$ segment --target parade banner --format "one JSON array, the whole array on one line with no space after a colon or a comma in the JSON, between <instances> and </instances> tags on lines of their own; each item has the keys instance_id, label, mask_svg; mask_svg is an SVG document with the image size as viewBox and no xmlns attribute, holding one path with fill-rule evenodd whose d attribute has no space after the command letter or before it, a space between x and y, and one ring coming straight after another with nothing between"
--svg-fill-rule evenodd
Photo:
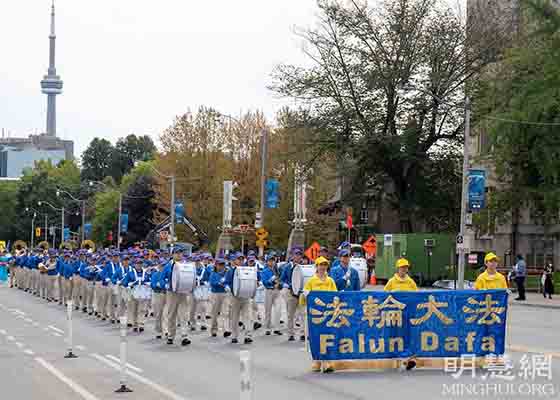
<instances>
[{"instance_id":1,"label":"parade banner","mask_svg":"<svg viewBox=\"0 0 560 400\"><path fill-rule=\"evenodd\" d=\"M182 224L184 223L184 219L185 211L184 204L181 202L176 202L175 205L175 223L178 224Z\"/></svg>"},{"instance_id":2,"label":"parade banner","mask_svg":"<svg viewBox=\"0 0 560 400\"><path fill-rule=\"evenodd\" d=\"M122 213L121 216L121 229L120 227L121 233L127 233L128 231L129 217L128 213Z\"/></svg>"},{"instance_id":3,"label":"parade banner","mask_svg":"<svg viewBox=\"0 0 560 400\"><path fill-rule=\"evenodd\" d=\"M504 290L475 291L471 290L455 291L439 290L435 291L401 292L310 292L307 298L307 312L310 348L314 360L326 360L381 359L417 357L460 357L463 353L481 356L504 353L508 293Z\"/></svg>"},{"instance_id":4,"label":"parade banner","mask_svg":"<svg viewBox=\"0 0 560 400\"><path fill-rule=\"evenodd\" d=\"M279 181L276 179L266 179L265 189L266 197L265 203L267 208L271 209L278 208L280 199L279 194Z\"/></svg>"},{"instance_id":5,"label":"parade banner","mask_svg":"<svg viewBox=\"0 0 560 400\"><path fill-rule=\"evenodd\" d=\"M485 208L485 200L486 174L485 170L470 169L468 173L468 209L475 212Z\"/></svg>"}]
</instances>

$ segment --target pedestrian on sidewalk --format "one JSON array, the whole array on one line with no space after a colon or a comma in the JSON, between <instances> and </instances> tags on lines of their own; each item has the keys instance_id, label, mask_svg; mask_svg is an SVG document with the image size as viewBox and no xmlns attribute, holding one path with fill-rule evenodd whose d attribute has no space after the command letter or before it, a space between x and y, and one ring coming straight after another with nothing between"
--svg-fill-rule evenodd
<instances>
[{"instance_id":1,"label":"pedestrian on sidewalk","mask_svg":"<svg viewBox=\"0 0 560 400\"><path fill-rule=\"evenodd\" d=\"M514 267L515 281L518 291L518 297L514 300L521 301L526 301L525 290L526 268L526 263L521 255L516 255L516 263Z\"/></svg>"},{"instance_id":2,"label":"pedestrian on sidewalk","mask_svg":"<svg viewBox=\"0 0 560 400\"><path fill-rule=\"evenodd\" d=\"M543 290L543 297L546 298L548 294L548 299L552 299L552 294L554 293L553 270L552 264L548 263L545 267L542 278Z\"/></svg>"}]
</instances>

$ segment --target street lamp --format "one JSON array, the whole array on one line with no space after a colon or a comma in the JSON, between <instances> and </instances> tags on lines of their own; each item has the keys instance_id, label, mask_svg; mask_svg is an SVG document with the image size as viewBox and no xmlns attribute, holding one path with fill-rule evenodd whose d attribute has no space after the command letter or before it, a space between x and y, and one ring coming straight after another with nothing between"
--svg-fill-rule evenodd
<instances>
[{"instance_id":1,"label":"street lamp","mask_svg":"<svg viewBox=\"0 0 560 400\"><path fill-rule=\"evenodd\" d=\"M61 211L61 246L64 242L64 207L60 208L61 209L57 208L48 202L46 201L38 201L38 206L42 206L43 203L51 208L56 211Z\"/></svg>"},{"instance_id":2,"label":"street lamp","mask_svg":"<svg viewBox=\"0 0 560 400\"><path fill-rule=\"evenodd\" d=\"M81 213L82 217L81 232L81 241L82 245L85 239L85 199L80 200L80 199L75 198L72 194L66 191L61 189L57 189L56 193L57 197L60 197L61 193L63 193L67 195L74 201L81 203Z\"/></svg>"},{"instance_id":3,"label":"street lamp","mask_svg":"<svg viewBox=\"0 0 560 400\"><path fill-rule=\"evenodd\" d=\"M467 95L463 104L459 105L451 104L441 99L436 95L429 91L414 87L407 86L402 88L404 90L416 90L432 97L441 103L452 107L464 109L464 122L465 126L464 137L464 152L462 172L461 210L460 225L460 231L457 238L458 264L458 274L457 285L460 290L464 289L465 267L465 245L469 243L464 240L467 233L466 224L467 226L467 202L468 180L469 156L470 158L469 146L470 128L471 106L470 98Z\"/></svg>"}]
</instances>

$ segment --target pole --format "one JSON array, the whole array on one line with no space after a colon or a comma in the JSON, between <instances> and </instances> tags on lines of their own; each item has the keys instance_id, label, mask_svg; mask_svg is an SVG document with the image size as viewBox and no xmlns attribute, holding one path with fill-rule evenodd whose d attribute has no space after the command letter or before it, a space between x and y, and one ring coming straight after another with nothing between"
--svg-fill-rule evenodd
<instances>
[{"instance_id":1,"label":"pole","mask_svg":"<svg viewBox=\"0 0 560 400\"><path fill-rule=\"evenodd\" d=\"M118 218L117 237L117 250L120 251L120 245L121 227L122 207L122 193L119 193L119 197L118 214Z\"/></svg>"},{"instance_id":2,"label":"pole","mask_svg":"<svg viewBox=\"0 0 560 400\"><path fill-rule=\"evenodd\" d=\"M170 227L171 243L174 243L175 239L175 175L171 176L171 201L170 208L171 206L170 213Z\"/></svg>"},{"instance_id":3,"label":"pole","mask_svg":"<svg viewBox=\"0 0 560 400\"><path fill-rule=\"evenodd\" d=\"M49 215L45 214L45 223L44 227L45 231L45 240L48 244L48 235L47 231L48 225L48 216Z\"/></svg>"},{"instance_id":4,"label":"pole","mask_svg":"<svg viewBox=\"0 0 560 400\"><path fill-rule=\"evenodd\" d=\"M82 246L85 239L85 200L82 200L82 220L81 239L81 243L80 247Z\"/></svg>"},{"instance_id":5,"label":"pole","mask_svg":"<svg viewBox=\"0 0 560 400\"><path fill-rule=\"evenodd\" d=\"M127 365L127 317L123 315L120 319L121 324L120 327L120 381L120 385L119 389L115 390L116 393L125 393L132 392L132 390L126 386Z\"/></svg>"},{"instance_id":6,"label":"pole","mask_svg":"<svg viewBox=\"0 0 560 400\"><path fill-rule=\"evenodd\" d=\"M465 267L465 245L469 243L465 241L466 227L466 223L468 180L467 178L469 165L469 155L470 119L470 100L468 95L465 100L465 121L464 144L464 155L462 177L461 205L460 230L459 234L463 241L462 245L458 245L458 289L460 290L464 289Z\"/></svg>"},{"instance_id":7,"label":"pole","mask_svg":"<svg viewBox=\"0 0 560 400\"><path fill-rule=\"evenodd\" d=\"M267 154L268 136L268 132L266 128L263 128L262 131L261 142L262 140L261 159L261 182L260 205L261 223L261 227L265 228L265 197L266 175ZM264 254L264 247L259 247L259 257L262 257Z\"/></svg>"},{"instance_id":8,"label":"pole","mask_svg":"<svg viewBox=\"0 0 560 400\"><path fill-rule=\"evenodd\" d=\"M73 358L77 358L77 357L73 352L73 331L72 320L73 300L69 298L67 305L67 310L68 332L67 340L68 348L68 353L63 357L69 359Z\"/></svg>"},{"instance_id":9,"label":"pole","mask_svg":"<svg viewBox=\"0 0 560 400\"><path fill-rule=\"evenodd\" d=\"M61 210L61 247L64 242L64 207L62 207Z\"/></svg>"},{"instance_id":10,"label":"pole","mask_svg":"<svg viewBox=\"0 0 560 400\"><path fill-rule=\"evenodd\" d=\"M251 353L248 351L240 351L240 400L251 400L253 396L252 395L251 372Z\"/></svg>"},{"instance_id":11,"label":"pole","mask_svg":"<svg viewBox=\"0 0 560 400\"><path fill-rule=\"evenodd\" d=\"M36 215L35 213L34 216L32 218L31 238L31 249L35 248L34 247L34 234L35 234L34 230L35 228L34 223Z\"/></svg>"}]
</instances>

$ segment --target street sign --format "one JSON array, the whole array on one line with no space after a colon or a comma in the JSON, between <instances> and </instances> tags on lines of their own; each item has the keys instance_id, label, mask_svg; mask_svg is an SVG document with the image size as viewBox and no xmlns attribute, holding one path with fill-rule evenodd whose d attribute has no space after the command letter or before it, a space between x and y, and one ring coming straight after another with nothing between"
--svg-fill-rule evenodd
<instances>
[{"instance_id":1,"label":"street sign","mask_svg":"<svg viewBox=\"0 0 560 400\"><path fill-rule=\"evenodd\" d=\"M237 226L239 227L238 228L241 233L247 233L249 231L250 227L250 225L246 224L241 224Z\"/></svg>"},{"instance_id":2,"label":"street sign","mask_svg":"<svg viewBox=\"0 0 560 400\"><path fill-rule=\"evenodd\" d=\"M365 251L368 257L372 257L376 255L376 249L377 245L376 244L376 240L375 236L371 235L362 245L362 247Z\"/></svg>"},{"instance_id":3,"label":"street sign","mask_svg":"<svg viewBox=\"0 0 560 400\"><path fill-rule=\"evenodd\" d=\"M387 247L392 246L393 240L393 235L391 234L388 234L384 235L384 247Z\"/></svg>"},{"instance_id":4,"label":"street sign","mask_svg":"<svg viewBox=\"0 0 560 400\"><path fill-rule=\"evenodd\" d=\"M463 236L459 234L460 235L457 235L456 241L457 245L463 245L464 241L464 237Z\"/></svg>"},{"instance_id":5,"label":"street sign","mask_svg":"<svg viewBox=\"0 0 560 400\"><path fill-rule=\"evenodd\" d=\"M477 254L469 254L468 257L468 263L471 264L477 264L478 262L478 258Z\"/></svg>"},{"instance_id":6,"label":"street sign","mask_svg":"<svg viewBox=\"0 0 560 400\"><path fill-rule=\"evenodd\" d=\"M314 242L304 253L307 258L314 261L318 256L319 255L320 247L319 243L318 242Z\"/></svg>"},{"instance_id":7,"label":"street sign","mask_svg":"<svg viewBox=\"0 0 560 400\"><path fill-rule=\"evenodd\" d=\"M268 247L268 240L264 239L260 239L256 241L257 248L258 247Z\"/></svg>"},{"instance_id":8,"label":"street sign","mask_svg":"<svg viewBox=\"0 0 560 400\"><path fill-rule=\"evenodd\" d=\"M255 228L260 229L262 229L262 216L260 212L257 212L255 216L255 222L254 224Z\"/></svg>"},{"instance_id":9,"label":"street sign","mask_svg":"<svg viewBox=\"0 0 560 400\"><path fill-rule=\"evenodd\" d=\"M255 233L257 238L260 240L266 239L269 236L269 232L264 228L259 228Z\"/></svg>"}]
</instances>

